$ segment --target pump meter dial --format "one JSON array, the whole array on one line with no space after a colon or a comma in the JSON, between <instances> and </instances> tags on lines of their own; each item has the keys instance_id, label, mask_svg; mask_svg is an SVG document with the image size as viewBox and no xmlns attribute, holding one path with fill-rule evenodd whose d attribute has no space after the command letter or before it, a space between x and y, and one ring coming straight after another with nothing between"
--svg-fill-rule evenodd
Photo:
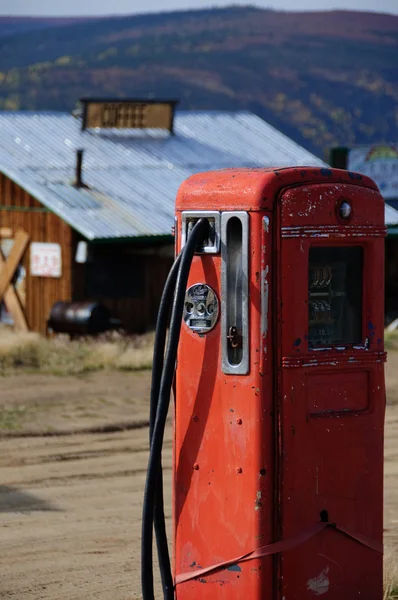
<instances>
[{"instance_id":1,"label":"pump meter dial","mask_svg":"<svg viewBox=\"0 0 398 600\"><path fill-rule=\"evenodd\" d=\"M219 304L217 296L214 290L206 284L202 283L198 283L188 288L185 296L183 317L186 324L191 330L197 333L208 333L216 324L219 312Z\"/></svg>"}]
</instances>

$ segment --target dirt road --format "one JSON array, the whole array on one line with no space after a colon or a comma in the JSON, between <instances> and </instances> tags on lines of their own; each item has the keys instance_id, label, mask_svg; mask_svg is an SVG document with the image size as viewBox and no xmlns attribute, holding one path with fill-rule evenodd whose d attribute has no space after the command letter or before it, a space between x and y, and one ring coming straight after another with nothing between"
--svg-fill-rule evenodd
<instances>
[{"instance_id":1,"label":"dirt road","mask_svg":"<svg viewBox=\"0 0 398 600\"><path fill-rule=\"evenodd\" d=\"M49 599L73 600L80 599L113 600L139 598L139 547L141 504L147 457L147 428L118 434L80 435L71 437L14 439L1 442L0 474L2 482L7 482L7 486L0 486L0 528L1 532L0 579L0 597L28 600ZM171 444L169 436L165 453L165 467L171 468Z\"/></svg>"},{"instance_id":2,"label":"dirt road","mask_svg":"<svg viewBox=\"0 0 398 600\"><path fill-rule=\"evenodd\" d=\"M148 404L149 373L131 375L123 374L97 375L86 378L59 378L28 376L18 378L5 378L1 381L0 404L8 415L3 422L3 434L18 434L30 430L36 437L12 437L0 439L0 598L13 598L17 600L130 600L140 598L139 570L140 566L139 548L141 505L147 458L148 429L141 423L140 428L126 431L41 437L37 435L41 429L48 434L55 430L66 432L90 428L100 429L104 424L146 420ZM386 429L386 474L385 513L386 545L398 553L398 354L393 354L388 365L389 402ZM168 429L163 462L169 475L171 465L171 433ZM170 526L170 496L167 496L168 522Z\"/></svg>"}]
</instances>

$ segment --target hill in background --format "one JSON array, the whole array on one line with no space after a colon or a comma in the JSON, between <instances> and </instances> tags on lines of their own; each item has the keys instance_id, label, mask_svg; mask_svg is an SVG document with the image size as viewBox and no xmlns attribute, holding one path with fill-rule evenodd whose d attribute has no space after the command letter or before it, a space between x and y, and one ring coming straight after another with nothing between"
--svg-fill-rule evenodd
<instances>
[{"instance_id":1,"label":"hill in background","mask_svg":"<svg viewBox=\"0 0 398 600\"><path fill-rule=\"evenodd\" d=\"M47 18L39 17L14 17L10 16L4 17L0 17L0 37L11 35L15 35L49 28L51 27L62 26L96 20L92 18L67 18L61 17L62 18L51 17Z\"/></svg>"},{"instance_id":2,"label":"hill in background","mask_svg":"<svg viewBox=\"0 0 398 600\"><path fill-rule=\"evenodd\" d=\"M0 19L0 109L72 110L80 96L142 97L147 95L179 98L181 109L251 110L321 157L330 145L398 141L398 17L374 13L341 11L300 13L279 12L248 7L231 8L94 19Z\"/></svg>"}]
</instances>

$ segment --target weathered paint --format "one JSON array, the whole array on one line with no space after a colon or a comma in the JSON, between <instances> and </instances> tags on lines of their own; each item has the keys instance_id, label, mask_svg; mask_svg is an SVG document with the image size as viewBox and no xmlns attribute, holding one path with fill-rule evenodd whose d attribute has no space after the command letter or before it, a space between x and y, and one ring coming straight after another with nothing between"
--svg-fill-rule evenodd
<instances>
[{"instance_id":1,"label":"weathered paint","mask_svg":"<svg viewBox=\"0 0 398 600\"><path fill-rule=\"evenodd\" d=\"M240 563L236 558L278 540L289 540L304 533L325 518L374 542L382 542L383 429L384 407L383 291L384 203L374 184L365 177L353 177L343 171L303 168L271 170L232 170L195 175L182 185L177 200L178 231L183 210L236 210L249 212L250 369L247 376L225 375L221 369L220 324L201 339L183 324L176 377L174 492L174 574L180 574L232 560L241 571L224 568L176 585L177 600L229 600L274 598L280 600L307 600L324 595L331 600L356 597L368 600L382 597L382 556L330 527L289 551ZM323 348L315 352L308 347L308 257L310 246L360 244L364 249L363 344ZM195 256L187 285L204 281L220 294L220 255ZM348 223L340 222L337 209L341 200L349 200L354 209Z\"/></svg>"},{"instance_id":2,"label":"weathered paint","mask_svg":"<svg viewBox=\"0 0 398 600\"><path fill-rule=\"evenodd\" d=\"M330 584L328 576L329 571L329 567L324 568L320 574L313 578L308 580L307 585L307 590L311 592L316 596L320 596L327 593L329 590L329 584Z\"/></svg>"}]
</instances>

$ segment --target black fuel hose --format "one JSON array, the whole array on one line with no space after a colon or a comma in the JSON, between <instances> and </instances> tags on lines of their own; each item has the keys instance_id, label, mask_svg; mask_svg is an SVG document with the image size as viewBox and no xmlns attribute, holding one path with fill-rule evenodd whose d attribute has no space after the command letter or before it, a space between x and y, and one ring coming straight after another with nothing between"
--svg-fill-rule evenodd
<instances>
[{"instance_id":1,"label":"black fuel hose","mask_svg":"<svg viewBox=\"0 0 398 600\"><path fill-rule=\"evenodd\" d=\"M181 252L174 263L168 275L162 295L159 307L156 326L156 332L153 355L150 401L150 419L149 423L150 443L151 444L158 403L161 377L163 368L164 356L166 340L172 302L179 268L181 260ZM162 586L166 597L172 599L173 597L173 582L171 572L169 552L165 524L163 492L162 463L160 457L159 466L159 472L156 491L154 518L154 524L157 546L159 566L162 582Z\"/></svg>"},{"instance_id":2,"label":"black fuel hose","mask_svg":"<svg viewBox=\"0 0 398 600\"><path fill-rule=\"evenodd\" d=\"M181 325L185 294L190 268L197 246L206 236L208 229L208 220L200 219L193 228L181 253L181 261L177 277L170 321L170 327L165 358L159 384L159 371L155 386L159 386L158 401L153 400L152 407L157 406L155 419L153 425L143 507L141 554L141 575L143 600L154 600L153 561L152 545L153 541L153 527L156 511L159 510L158 495L163 499L163 492L158 492L161 483L160 474L161 456L165 426L169 407L171 391L174 375ZM173 582L167 548L167 561L165 557L164 542L167 542L163 509L163 504L161 510L163 521L162 529L157 522L157 529L161 536L161 546L157 549L162 551L161 566L168 569L168 573L162 573L163 594L165 600L172 600L174 596L173 588L169 588L168 581ZM162 344L161 338L163 334L159 332L160 338L157 342L159 349Z\"/></svg>"}]
</instances>

